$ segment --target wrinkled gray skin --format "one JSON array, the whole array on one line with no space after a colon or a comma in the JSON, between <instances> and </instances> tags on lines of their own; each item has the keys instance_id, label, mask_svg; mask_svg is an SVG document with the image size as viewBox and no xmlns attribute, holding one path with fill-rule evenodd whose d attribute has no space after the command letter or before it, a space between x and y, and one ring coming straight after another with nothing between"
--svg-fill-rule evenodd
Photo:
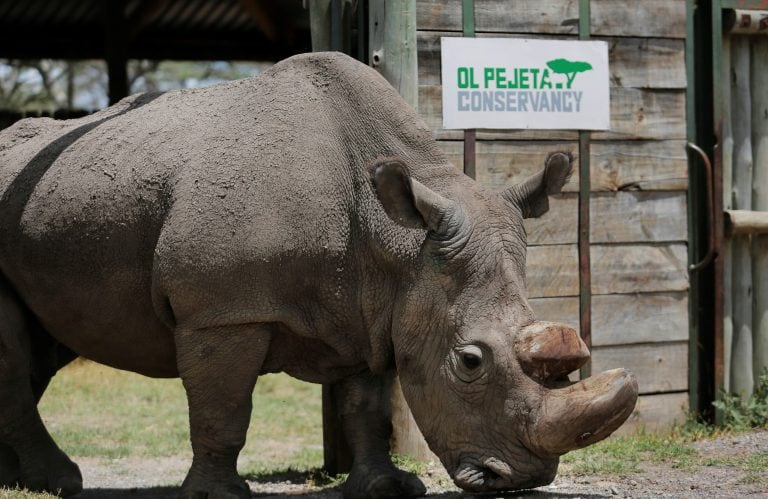
<instances>
[{"instance_id":1,"label":"wrinkled gray skin","mask_svg":"<svg viewBox=\"0 0 768 499\"><path fill-rule=\"evenodd\" d=\"M354 464L344 491L347 496L414 496L425 492L417 477L395 469L389 460L389 389L396 369L419 427L458 485L471 490L517 489L551 482L561 453L603 439L627 417L637 396L635 379L623 370L604 374L590 385L567 383L525 370L513 340L536 324L525 296L525 237L521 218L546 212L546 194L558 192L570 172L569 155L553 155L545 172L499 196L458 172L442 155L426 126L377 73L342 54L317 54L289 58L258 77L203 89L134 96L92 116L72 121L25 119L0 134L0 481L71 494L82 488L79 470L55 445L41 422L35 406L54 372L77 355L152 377L181 377L189 399L193 463L181 491L187 497L250 497L246 485L237 475L235 461L244 441L251 408L251 396L258 374L281 371L310 382L339 382L345 396L343 427L354 453Z\"/></svg>"}]
</instances>

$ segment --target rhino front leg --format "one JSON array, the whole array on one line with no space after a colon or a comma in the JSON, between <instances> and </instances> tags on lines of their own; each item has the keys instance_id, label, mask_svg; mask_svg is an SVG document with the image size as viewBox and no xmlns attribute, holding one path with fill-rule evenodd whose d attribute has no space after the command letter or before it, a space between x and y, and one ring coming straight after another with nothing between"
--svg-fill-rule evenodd
<instances>
[{"instance_id":1,"label":"rhino front leg","mask_svg":"<svg viewBox=\"0 0 768 499\"><path fill-rule=\"evenodd\" d=\"M353 455L352 468L343 489L344 498L359 498L414 497L424 495L427 490L416 475L400 470L393 465L390 454L390 438L392 433L391 416L391 395L394 378L394 370L382 376L377 376L370 373L362 374L349 378L333 386L335 390L341 390L337 398L343 400L342 411L342 422L344 433Z\"/></svg>"},{"instance_id":2,"label":"rhino front leg","mask_svg":"<svg viewBox=\"0 0 768 499\"><path fill-rule=\"evenodd\" d=\"M182 498L251 498L250 490L245 481L238 476L236 466L237 457L245 442L252 406L252 392L267 352L271 337L271 330L267 325L246 325L199 329L178 329L175 334L178 367L188 399L193 463L182 485Z\"/></svg>"}]
</instances>

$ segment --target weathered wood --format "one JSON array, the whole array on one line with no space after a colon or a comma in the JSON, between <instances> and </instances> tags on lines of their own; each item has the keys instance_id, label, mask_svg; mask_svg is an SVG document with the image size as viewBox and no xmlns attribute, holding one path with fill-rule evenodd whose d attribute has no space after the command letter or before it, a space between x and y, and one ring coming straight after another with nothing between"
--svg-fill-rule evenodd
<instances>
[{"instance_id":1,"label":"weathered wood","mask_svg":"<svg viewBox=\"0 0 768 499\"><path fill-rule=\"evenodd\" d=\"M754 164L752 194L752 206L754 210L762 210L768 218L768 167L768 68L765 63L768 59L768 38L760 37L752 40L752 82L751 86L752 100L752 135L754 158ZM754 303L753 318L753 363L755 382L764 368L768 367L768 235L764 233L752 238Z\"/></svg>"},{"instance_id":2,"label":"weathered wood","mask_svg":"<svg viewBox=\"0 0 768 499\"><path fill-rule=\"evenodd\" d=\"M417 60L416 46L415 0L371 0L369 4L369 37L370 41L369 58L371 65L375 68L397 89L401 96L414 108L418 107ZM435 456L430 451L414 420L410 410L402 394L398 380L395 380L392 396L392 412L393 430L391 445L393 452L426 461L433 460Z\"/></svg>"},{"instance_id":3,"label":"weathered wood","mask_svg":"<svg viewBox=\"0 0 768 499\"><path fill-rule=\"evenodd\" d=\"M331 0L313 0L309 5L311 39L313 51L330 51L335 50L349 53L351 45L351 21L353 13L352 0L342 0L338 3L341 10L338 20L334 20L332 11ZM334 39L333 26L335 22L341 22L340 28L336 35L338 39Z\"/></svg>"},{"instance_id":4,"label":"weathered wood","mask_svg":"<svg viewBox=\"0 0 768 499\"><path fill-rule=\"evenodd\" d=\"M513 8L503 0L475 0L475 18L476 32L543 33L551 34L556 33L574 35L578 34L578 2L527 0L517 0ZM417 0L417 25L420 30L461 31L461 3L438 0Z\"/></svg>"},{"instance_id":5,"label":"weathered wood","mask_svg":"<svg viewBox=\"0 0 768 499\"><path fill-rule=\"evenodd\" d=\"M591 142L591 191L646 190L661 190L682 191L687 189L688 182L687 163L684 146L686 141L676 140L663 141ZM574 173L569 183L565 185L564 192L578 192L578 143L568 141L480 141L477 145L478 180L484 185L495 191L499 192L522 181L539 170L550 152L557 151L569 151L575 156ZM440 145L446 155L460 170L463 166L462 145L457 141L439 141Z\"/></svg>"},{"instance_id":6,"label":"weathered wood","mask_svg":"<svg viewBox=\"0 0 768 499\"><path fill-rule=\"evenodd\" d=\"M616 38L605 38L609 48L609 61L610 81L612 86L640 88L679 89L686 89L686 80L684 56L684 40L679 40L648 38ZM440 36L460 36L458 32L438 32L420 31L417 36L418 46L418 72L420 85L439 85L441 81L441 67ZM539 35L483 34L479 37L512 37L545 38Z\"/></svg>"},{"instance_id":7,"label":"weathered wood","mask_svg":"<svg viewBox=\"0 0 768 499\"><path fill-rule=\"evenodd\" d=\"M643 431L653 432L666 430L675 424L681 424L686 421L688 410L688 394L683 392L640 396L633 412L626 421L614 434L619 436L630 435Z\"/></svg>"},{"instance_id":8,"label":"weathered wood","mask_svg":"<svg viewBox=\"0 0 768 499\"><path fill-rule=\"evenodd\" d=\"M369 5L369 58L372 67L378 70L398 91L412 107L418 108L418 94L415 10L416 10L415 0L370 0Z\"/></svg>"},{"instance_id":9,"label":"weathered wood","mask_svg":"<svg viewBox=\"0 0 768 499\"><path fill-rule=\"evenodd\" d=\"M592 294L635 293L661 291L684 291L688 289L687 261L687 245L678 243L661 244L611 245L593 245L591 249L592 261ZM530 298L578 296L578 270L576 245L557 245L555 246L535 246L528 249L527 264L528 293Z\"/></svg>"},{"instance_id":10,"label":"weathered wood","mask_svg":"<svg viewBox=\"0 0 768 499\"><path fill-rule=\"evenodd\" d=\"M631 7L627 3L614 0L591 0L591 30L593 35L655 37L684 39L686 35L686 9L685 0L644 0L636 2L632 2Z\"/></svg>"},{"instance_id":11,"label":"weathered wood","mask_svg":"<svg viewBox=\"0 0 768 499\"><path fill-rule=\"evenodd\" d=\"M726 238L722 244L723 272L723 290L724 294L723 307L723 389L729 390L733 335L733 315L731 295L733 278L732 241ZM728 210L732 209L733 154L734 150L731 109L731 93L725 90L722 94L722 159L722 185L723 209ZM722 61L722 81L730 82L732 68L731 63L731 50L730 37L726 36L723 38Z\"/></svg>"},{"instance_id":12,"label":"weathered wood","mask_svg":"<svg viewBox=\"0 0 768 499\"><path fill-rule=\"evenodd\" d=\"M685 0L645 0L633 3L629 9L626 3L609 0L591 0L591 34L595 35L673 38L683 39L686 35ZM516 0L512 7L506 0L475 0L476 32L532 33L578 35L578 2L558 0ZM440 0L418 0L417 5L417 25L420 30L447 31L461 31L461 17L460 2L447 2Z\"/></svg>"},{"instance_id":13,"label":"weathered wood","mask_svg":"<svg viewBox=\"0 0 768 499\"><path fill-rule=\"evenodd\" d=\"M667 293L645 293L613 295L594 295L592 301L592 346L600 346L671 341L683 341L688 339L688 298L686 292L669 292ZM557 297L553 298L536 298L529 300L537 319L565 323L578 329L579 305L577 297Z\"/></svg>"},{"instance_id":14,"label":"weathered wood","mask_svg":"<svg viewBox=\"0 0 768 499\"><path fill-rule=\"evenodd\" d=\"M424 462L439 462L439 458L430 450L413 417L411 412L406 403L402 391L399 380L395 381L393 388L392 398L393 406L392 420L393 432L390 443L393 451L399 454L407 455Z\"/></svg>"},{"instance_id":15,"label":"weathered wood","mask_svg":"<svg viewBox=\"0 0 768 499\"><path fill-rule=\"evenodd\" d=\"M593 132L592 136L594 140L686 139L685 107L685 92L680 90L654 90L611 87L610 130ZM460 140L464 134L461 130L446 130L442 128L441 87L436 85L419 85L419 114L432 129L437 139ZM577 136L576 131L538 130L525 130L505 131L478 131L478 139L575 140Z\"/></svg>"},{"instance_id":16,"label":"weathered wood","mask_svg":"<svg viewBox=\"0 0 768 499\"><path fill-rule=\"evenodd\" d=\"M750 74L749 39L742 37L735 37L732 42L732 60L733 66L731 91L732 95L732 122L735 150L733 178L734 195L733 208L751 210L752 168ZM746 396L751 395L754 385L752 363L752 271L749 239L738 238L733 241L733 290L732 294L733 306L733 339L731 373L731 390Z\"/></svg>"},{"instance_id":17,"label":"weathered wood","mask_svg":"<svg viewBox=\"0 0 768 499\"><path fill-rule=\"evenodd\" d=\"M725 222L725 233L727 237L732 237L748 235L761 235L768 234L768 211L732 210L725 210L724 214ZM755 178L755 188L758 188L758 182Z\"/></svg>"},{"instance_id":18,"label":"weathered wood","mask_svg":"<svg viewBox=\"0 0 768 499\"><path fill-rule=\"evenodd\" d=\"M620 87L670 89L685 89L687 85L685 67L685 44L684 39L634 38L616 38L603 38L609 44L609 65L611 86Z\"/></svg>"},{"instance_id":19,"label":"weathered wood","mask_svg":"<svg viewBox=\"0 0 768 499\"><path fill-rule=\"evenodd\" d=\"M639 393L644 394L687 390L688 384L687 362L688 358L688 341L678 342L632 345L597 347L592 348L592 358L593 374L616 368L627 368L636 375L639 387Z\"/></svg>"},{"instance_id":20,"label":"weathered wood","mask_svg":"<svg viewBox=\"0 0 768 499\"><path fill-rule=\"evenodd\" d=\"M595 243L662 242L687 241L686 206L686 192L643 192L596 193L591 196L590 203L591 218L590 231L590 242ZM529 245L567 244L577 242L577 196L573 194L564 194L550 199L550 212L539 218L532 218L524 220Z\"/></svg>"}]
</instances>

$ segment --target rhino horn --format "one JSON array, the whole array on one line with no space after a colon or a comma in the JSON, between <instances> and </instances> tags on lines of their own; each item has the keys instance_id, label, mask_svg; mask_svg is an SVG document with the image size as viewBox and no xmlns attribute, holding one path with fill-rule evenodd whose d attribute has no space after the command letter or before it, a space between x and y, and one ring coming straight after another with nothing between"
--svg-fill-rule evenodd
<instances>
[{"instance_id":1,"label":"rhino horn","mask_svg":"<svg viewBox=\"0 0 768 499\"><path fill-rule=\"evenodd\" d=\"M515 341L515 347L518 359L524 371L531 377L540 381L552 381L560 379L579 368L589 359L590 354L585 344L574 329L565 325L549 322L535 322L520 331Z\"/></svg>"},{"instance_id":2,"label":"rhino horn","mask_svg":"<svg viewBox=\"0 0 768 499\"><path fill-rule=\"evenodd\" d=\"M635 376L626 369L613 369L563 388L548 390L544 396L534 426L531 449L541 456L558 456L570 451L590 445L607 437L627 419L634 409L638 394L638 386Z\"/></svg>"}]
</instances>

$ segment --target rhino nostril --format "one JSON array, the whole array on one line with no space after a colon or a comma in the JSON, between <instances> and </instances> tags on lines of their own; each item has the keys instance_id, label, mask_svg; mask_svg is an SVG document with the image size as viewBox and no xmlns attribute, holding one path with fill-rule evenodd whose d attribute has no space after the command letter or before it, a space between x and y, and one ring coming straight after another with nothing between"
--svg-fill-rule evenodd
<instances>
[{"instance_id":1,"label":"rhino nostril","mask_svg":"<svg viewBox=\"0 0 768 499\"><path fill-rule=\"evenodd\" d=\"M488 468L487 468L483 471L485 471L486 480L491 482L496 481L501 479L501 477L499 474Z\"/></svg>"}]
</instances>

